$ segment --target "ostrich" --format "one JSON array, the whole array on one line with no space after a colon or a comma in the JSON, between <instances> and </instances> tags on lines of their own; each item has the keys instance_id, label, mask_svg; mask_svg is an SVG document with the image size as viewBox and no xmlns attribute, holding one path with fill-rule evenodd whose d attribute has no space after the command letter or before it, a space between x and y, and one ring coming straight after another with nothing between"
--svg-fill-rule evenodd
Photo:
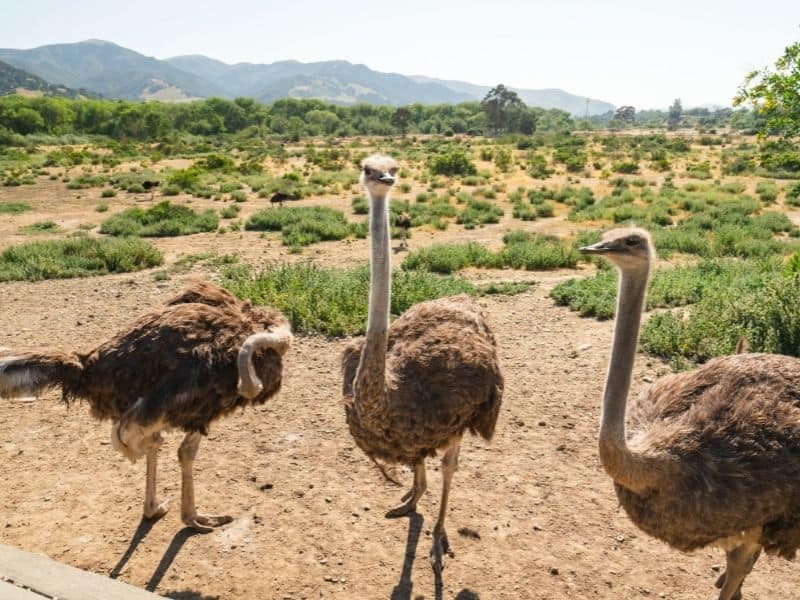
<instances>
[{"instance_id":1,"label":"ostrich","mask_svg":"<svg viewBox=\"0 0 800 600\"><path fill-rule=\"evenodd\" d=\"M618 499L633 522L642 530L683 552L714 545L727 551L727 569L715 584L721 589L718 600L739 600L743 581L753 567L762 550L791 560L800 546L800 360L782 355L741 353L715 359L692 371L666 376L647 389L630 408L631 435L626 434L625 413L653 249L649 234L641 229L618 229L608 232L601 242L581 249L582 253L605 256L620 270L616 326L604 393L598 449L603 467L614 481Z\"/></svg>"},{"instance_id":2,"label":"ostrich","mask_svg":"<svg viewBox=\"0 0 800 600\"><path fill-rule=\"evenodd\" d=\"M286 200L291 199L291 195L281 192L276 192L270 197L270 201L271 205L277 204L281 207L283 207L283 202Z\"/></svg>"},{"instance_id":3,"label":"ostrich","mask_svg":"<svg viewBox=\"0 0 800 600\"><path fill-rule=\"evenodd\" d=\"M154 200L155 188L159 187L161 181L155 180L145 180L142 182L142 186L145 191L150 191L151 195L151 200Z\"/></svg>"},{"instance_id":4,"label":"ostrich","mask_svg":"<svg viewBox=\"0 0 800 600\"><path fill-rule=\"evenodd\" d=\"M411 216L408 212L404 211L395 217L394 225L399 228L401 233L401 240L400 247L404 249L408 248L407 239L409 231L412 225L412 220Z\"/></svg>"},{"instance_id":5,"label":"ostrich","mask_svg":"<svg viewBox=\"0 0 800 600\"><path fill-rule=\"evenodd\" d=\"M289 325L284 316L275 310L257 307L238 300L227 291L197 280L163 307L145 315L104 343L87 353L67 353L55 351L0 353L0 398L36 394L47 388L61 388L64 402L81 399L88 401L93 418L112 420L112 445L132 462L145 455L147 466L144 517L159 518L168 511L168 501L156 501L156 461L162 431L176 427L186 433L178 453L182 474L181 516L184 523L200 532L207 532L232 520L230 516L204 516L197 513L194 500L193 465L200 441L213 421L247 405L262 404L280 389L282 377L282 358L292 340Z\"/></svg>"},{"instance_id":6,"label":"ostrich","mask_svg":"<svg viewBox=\"0 0 800 600\"><path fill-rule=\"evenodd\" d=\"M364 161L361 178L370 198L371 284L366 337L353 342L344 350L342 358L343 392L347 424L358 446L372 459L409 465L414 471L414 487L403 497L401 505L387 513L388 519L412 513L426 488L425 458L435 456L438 449L442 454L443 488L438 518L433 531L432 566L437 573L441 571L443 554L450 552L444 525L452 477L457 467L461 438L467 430L488 440L492 438L500 409L503 386L494 337L478 304L464 295L420 303L412 307L389 326L391 266L388 209L388 193L395 180L397 165L391 157L373 156Z\"/></svg>"}]
</instances>

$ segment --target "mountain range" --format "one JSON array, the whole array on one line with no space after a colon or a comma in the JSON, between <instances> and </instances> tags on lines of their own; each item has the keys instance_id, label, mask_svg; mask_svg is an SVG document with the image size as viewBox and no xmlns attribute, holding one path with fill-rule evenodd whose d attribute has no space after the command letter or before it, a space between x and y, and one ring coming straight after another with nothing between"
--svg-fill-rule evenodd
<instances>
[{"instance_id":1,"label":"mountain range","mask_svg":"<svg viewBox=\"0 0 800 600\"><path fill-rule=\"evenodd\" d=\"M309 63L282 61L266 64L240 63L232 65L200 55L181 56L160 60L103 40L89 40L76 43L47 45L31 49L0 49L0 60L57 86L92 90L106 97L139 100L180 101L214 96L226 98L250 97L263 102L270 102L282 98L317 98L333 103L347 105L361 102L390 105L455 103L481 100L491 88L465 82L374 71L366 66L345 61L329 61ZM557 89L534 90L513 88L527 105L564 110L582 116L587 109L586 98ZM588 105L589 115L601 114L615 109L611 103L590 99Z\"/></svg>"},{"instance_id":2,"label":"mountain range","mask_svg":"<svg viewBox=\"0 0 800 600\"><path fill-rule=\"evenodd\" d=\"M73 98L82 97L98 97L98 94L83 89L77 90L61 85L52 84L42 78L4 62L0 60L0 96L19 93L30 96L57 96Z\"/></svg>"}]
</instances>

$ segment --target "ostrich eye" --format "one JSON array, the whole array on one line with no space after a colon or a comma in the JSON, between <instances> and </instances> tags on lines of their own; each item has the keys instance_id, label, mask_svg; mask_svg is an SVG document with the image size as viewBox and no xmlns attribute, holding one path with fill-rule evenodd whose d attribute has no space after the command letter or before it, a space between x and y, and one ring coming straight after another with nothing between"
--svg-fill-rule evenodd
<instances>
[{"instance_id":1,"label":"ostrich eye","mask_svg":"<svg viewBox=\"0 0 800 600\"><path fill-rule=\"evenodd\" d=\"M395 167L396 168L391 168L389 171L389 172L393 177L396 174L398 169Z\"/></svg>"},{"instance_id":2,"label":"ostrich eye","mask_svg":"<svg viewBox=\"0 0 800 600\"><path fill-rule=\"evenodd\" d=\"M637 240L634 238L628 238L625 243L626 243L626 245L630 247L638 245L638 240Z\"/></svg>"},{"instance_id":3,"label":"ostrich eye","mask_svg":"<svg viewBox=\"0 0 800 600\"><path fill-rule=\"evenodd\" d=\"M366 176L370 176L372 171L370 168L365 166L364 169L364 173Z\"/></svg>"}]
</instances>

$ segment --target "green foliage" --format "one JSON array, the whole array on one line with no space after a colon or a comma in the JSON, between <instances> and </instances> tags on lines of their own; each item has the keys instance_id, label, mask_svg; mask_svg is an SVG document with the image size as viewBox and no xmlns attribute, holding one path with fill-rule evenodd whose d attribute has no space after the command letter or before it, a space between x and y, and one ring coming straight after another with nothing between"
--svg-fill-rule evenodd
<instances>
[{"instance_id":1,"label":"green foliage","mask_svg":"<svg viewBox=\"0 0 800 600\"><path fill-rule=\"evenodd\" d=\"M762 133L777 133L788 139L800 133L800 41L786 47L783 55L776 61L774 70L767 69L751 72L747 77L735 100L735 104L750 103L754 108L756 113L764 119L761 129Z\"/></svg>"},{"instance_id":2,"label":"green foliage","mask_svg":"<svg viewBox=\"0 0 800 600\"><path fill-rule=\"evenodd\" d=\"M436 273L449 274L471 266L478 267L501 267L502 263L499 256L484 246L476 242L441 244L429 246L420 250L410 253L402 263L402 270L422 270Z\"/></svg>"},{"instance_id":3,"label":"green foliage","mask_svg":"<svg viewBox=\"0 0 800 600\"><path fill-rule=\"evenodd\" d=\"M0 214L19 214L33 209L31 207L29 204L22 202L0 202Z\"/></svg>"},{"instance_id":4,"label":"green foliage","mask_svg":"<svg viewBox=\"0 0 800 600\"><path fill-rule=\"evenodd\" d=\"M498 223L504 212L502 208L490 202L472 199L468 202L466 207L457 215L457 223L462 224L468 229L472 229L485 224Z\"/></svg>"},{"instance_id":5,"label":"green foliage","mask_svg":"<svg viewBox=\"0 0 800 600\"><path fill-rule=\"evenodd\" d=\"M245 229L257 231L281 231L284 244L295 249L325 240L340 240L350 236L365 237L367 230L366 224L360 223L348 223L343 212L326 207L313 206L315 207L297 207L285 208L280 210L266 209L253 214L245 224Z\"/></svg>"},{"instance_id":6,"label":"green foliage","mask_svg":"<svg viewBox=\"0 0 800 600\"><path fill-rule=\"evenodd\" d=\"M230 205L225 207L220 211L220 216L225 219L231 219L236 218L241 210L239 206L235 204Z\"/></svg>"},{"instance_id":7,"label":"green foliage","mask_svg":"<svg viewBox=\"0 0 800 600\"><path fill-rule=\"evenodd\" d=\"M464 150L457 148L453 148L444 152L435 155L430 158L428 164L431 173L435 175L458 176L477 175L477 169Z\"/></svg>"},{"instance_id":8,"label":"green foliage","mask_svg":"<svg viewBox=\"0 0 800 600\"><path fill-rule=\"evenodd\" d=\"M164 261L160 252L142 240L134 238L114 239L101 239L85 237L62 240L52 240L27 243L9 247L0 253L0 281L24 280L33 281L47 279L68 278L137 271L159 265Z\"/></svg>"},{"instance_id":9,"label":"green foliage","mask_svg":"<svg viewBox=\"0 0 800 600\"><path fill-rule=\"evenodd\" d=\"M499 268L506 266L516 269L539 270L574 267L580 258L576 250L569 244L556 238L520 231L514 231L503 236L505 247L498 252L493 252L484 246L475 242L443 244L434 245L409 254L402 264L403 270L422 270L440 273L451 273L468 267Z\"/></svg>"},{"instance_id":10,"label":"green foliage","mask_svg":"<svg viewBox=\"0 0 800 600\"><path fill-rule=\"evenodd\" d=\"M800 313L797 309L797 299L800 292L800 278L796 275L782 276L773 271L771 277L762 273L750 280L736 281L731 285L715 287L689 310L654 315L642 330L642 345L647 351L659 356L684 359L693 362L703 362L715 356L730 354L741 336L746 336L753 352L765 352L798 356L800 352Z\"/></svg>"},{"instance_id":11,"label":"green foliage","mask_svg":"<svg viewBox=\"0 0 800 600\"><path fill-rule=\"evenodd\" d=\"M58 233L64 230L52 220L47 220L45 221L39 221L19 228L19 234L27 235L44 234Z\"/></svg>"},{"instance_id":12,"label":"green foliage","mask_svg":"<svg viewBox=\"0 0 800 600\"><path fill-rule=\"evenodd\" d=\"M362 195L354 197L351 201L351 206L354 214L361 215L367 215L369 212L369 203L366 197Z\"/></svg>"},{"instance_id":13,"label":"green foliage","mask_svg":"<svg viewBox=\"0 0 800 600\"><path fill-rule=\"evenodd\" d=\"M218 217L216 211L209 209L199 214L187 206L172 204L168 201L163 201L149 209L133 208L114 215L103 222L100 229L101 233L117 236L168 237L215 231L218 226Z\"/></svg>"},{"instance_id":14,"label":"green foliage","mask_svg":"<svg viewBox=\"0 0 800 600\"><path fill-rule=\"evenodd\" d=\"M366 321L369 290L369 270L366 266L348 270L324 269L310 263L269 267L257 273L246 267L235 267L224 272L222 284L238 297L251 300L255 303L275 307L288 317L295 332L316 333L332 336L358 335L364 333ZM456 277L444 277L422 271L394 271L392 279L392 315L397 316L418 302L461 293L476 294L478 289L466 280Z\"/></svg>"}]
</instances>

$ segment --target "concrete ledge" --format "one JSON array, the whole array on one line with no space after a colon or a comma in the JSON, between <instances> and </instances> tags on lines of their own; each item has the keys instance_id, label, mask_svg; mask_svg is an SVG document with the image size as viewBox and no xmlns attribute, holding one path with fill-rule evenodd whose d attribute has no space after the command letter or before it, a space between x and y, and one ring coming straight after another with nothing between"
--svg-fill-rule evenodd
<instances>
[{"instance_id":1,"label":"concrete ledge","mask_svg":"<svg viewBox=\"0 0 800 600\"><path fill-rule=\"evenodd\" d=\"M0 543L0 577L10 581L0 581L0 598L12 600L43 600L42 596L67 600L153 600L161 597L116 580L59 563L43 555L26 552ZM28 590L17 586L26 586Z\"/></svg>"}]
</instances>

